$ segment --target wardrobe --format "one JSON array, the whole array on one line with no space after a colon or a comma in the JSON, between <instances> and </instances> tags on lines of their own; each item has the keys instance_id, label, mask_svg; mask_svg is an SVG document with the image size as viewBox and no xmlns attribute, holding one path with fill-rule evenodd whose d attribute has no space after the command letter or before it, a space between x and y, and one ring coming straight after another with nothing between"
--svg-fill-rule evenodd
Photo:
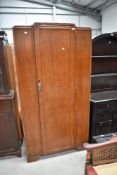
<instances>
[{"instance_id":1,"label":"wardrobe","mask_svg":"<svg viewBox=\"0 0 117 175\"><path fill-rule=\"evenodd\" d=\"M16 26L13 28L14 38L14 43L18 80L22 114L23 127L27 150L27 157L29 162L36 160L41 156L62 151L81 148L83 143L88 141L89 125L89 109L90 87L91 61L91 30L88 28L78 28L73 24L47 23L36 23L31 26Z\"/></svg>"}]
</instances>

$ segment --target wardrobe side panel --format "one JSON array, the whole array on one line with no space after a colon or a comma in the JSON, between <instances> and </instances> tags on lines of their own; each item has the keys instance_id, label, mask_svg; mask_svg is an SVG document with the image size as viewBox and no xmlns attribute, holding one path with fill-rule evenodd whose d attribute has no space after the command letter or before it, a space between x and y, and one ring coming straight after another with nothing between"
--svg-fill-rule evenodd
<instances>
[{"instance_id":1,"label":"wardrobe side panel","mask_svg":"<svg viewBox=\"0 0 117 175\"><path fill-rule=\"evenodd\" d=\"M34 52L33 33L33 29L30 27L27 28L23 27L17 28L19 27L15 27L14 30L14 41L15 47L16 61L17 73L18 79L21 104L21 109L23 120L23 126L26 143L27 149L28 161L31 161L36 160L41 153L42 151L41 139L40 128L39 112L38 99L37 89L36 80L36 74L35 59Z\"/></svg>"},{"instance_id":2,"label":"wardrobe side panel","mask_svg":"<svg viewBox=\"0 0 117 175\"><path fill-rule=\"evenodd\" d=\"M90 29L77 29L76 51L77 69L77 110L77 119L76 142L76 146L82 146L83 143L88 141L89 129L89 121L90 103L90 93L91 67L91 33Z\"/></svg>"}]
</instances>

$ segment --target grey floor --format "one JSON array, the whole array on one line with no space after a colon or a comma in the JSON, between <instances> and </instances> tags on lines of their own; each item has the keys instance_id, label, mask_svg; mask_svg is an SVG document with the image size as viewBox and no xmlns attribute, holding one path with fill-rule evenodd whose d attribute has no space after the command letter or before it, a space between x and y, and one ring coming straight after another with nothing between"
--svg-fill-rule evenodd
<instances>
[{"instance_id":1,"label":"grey floor","mask_svg":"<svg viewBox=\"0 0 117 175\"><path fill-rule=\"evenodd\" d=\"M84 167L86 159L86 151L75 151L75 150L70 152L70 151L55 155L43 157L39 160L35 162L31 163L27 163L26 157L25 154L25 146L23 146L22 149L23 155L21 158L15 157L8 157L0 158L0 175L84 175Z\"/></svg>"}]
</instances>

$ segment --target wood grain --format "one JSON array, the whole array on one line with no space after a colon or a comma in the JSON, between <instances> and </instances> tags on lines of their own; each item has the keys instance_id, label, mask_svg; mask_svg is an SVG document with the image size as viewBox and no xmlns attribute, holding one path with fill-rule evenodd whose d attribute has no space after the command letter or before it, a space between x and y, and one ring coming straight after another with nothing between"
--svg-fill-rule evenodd
<instances>
[{"instance_id":1,"label":"wood grain","mask_svg":"<svg viewBox=\"0 0 117 175\"><path fill-rule=\"evenodd\" d=\"M43 24L37 23L31 27L15 27L14 32L15 48L19 87L21 100L21 105L23 118L24 130L27 147L28 157L28 161L32 161L38 158L38 156L62 151L79 147L88 140L89 120L89 104L90 84L91 62L91 33L90 29L79 28L77 29L74 25L52 24Z\"/></svg>"},{"instance_id":2,"label":"wood grain","mask_svg":"<svg viewBox=\"0 0 117 175\"><path fill-rule=\"evenodd\" d=\"M89 103L90 95L91 73L91 30L89 29L78 28L77 31L76 38L77 36L76 45L76 57L77 61L76 65L77 69L77 124L76 122L77 126L76 142L76 146L81 146L84 142L88 141L89 129L89 111L90 105Z\"/></svg>"},{"instance_id":3,"label":"wood grain","mask_svg":"<svg viewBox=\"0 0 117 175\"><path fill-rule=\"evenodd\" d=\"M42 150L40 128L39 114L38 97L36 83L36 79L35 60L34 53L33 34L33 30L31 27L27 28L23 27L19 28L15 27L14 30L15 53L16 55L16 63L18 76L18 80L21 102L21 109L23 118L23 122L24 128L23 126L24 131L24 135L25 137L28 155L28 159L30 160L31 158L41 154Z\"/></svg>"},{"instance_id":4,"label":"wood grain","mask_svg":"<svg viewBox=\"0 0 117 175\"><path fill-rule=\"evenodd\" d=\"M47 27L35 28L35 51L36 55L37 77L37 81L40 81L42 84L42 90L39 94L39 98L40 112L42 132L43 148L43 154L70 148L74 146L74 139L75 127L74 129L76 115L74 107L75 101L75 79L76 81L75 74L75 46L75 40L74 31L71 30L71 28L61 28L59 29L55 27L53 28L45 26Z\"/></svg>"}]
</instances>

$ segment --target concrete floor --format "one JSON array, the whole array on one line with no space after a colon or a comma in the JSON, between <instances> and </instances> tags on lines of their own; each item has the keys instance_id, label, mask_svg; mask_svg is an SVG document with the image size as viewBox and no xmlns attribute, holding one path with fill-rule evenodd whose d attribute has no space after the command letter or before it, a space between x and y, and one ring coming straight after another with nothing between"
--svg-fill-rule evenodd
<instances>
[{"instance_id":1,"label":"concrete floor","mask_svg":"<svg viewBox=\"0 0 117 175\"><path fill-rule=\"evenodd\" d=\"M85 164L86 158L86 151L68 151L61 154L43 157L39 160L35 162L31 163L27 163L26 157L25 154L24 145L23 148L23 155L21 158L15 157L8 157L0 158L0 175L84 175Z\"/></svg>"}]
</instances>

